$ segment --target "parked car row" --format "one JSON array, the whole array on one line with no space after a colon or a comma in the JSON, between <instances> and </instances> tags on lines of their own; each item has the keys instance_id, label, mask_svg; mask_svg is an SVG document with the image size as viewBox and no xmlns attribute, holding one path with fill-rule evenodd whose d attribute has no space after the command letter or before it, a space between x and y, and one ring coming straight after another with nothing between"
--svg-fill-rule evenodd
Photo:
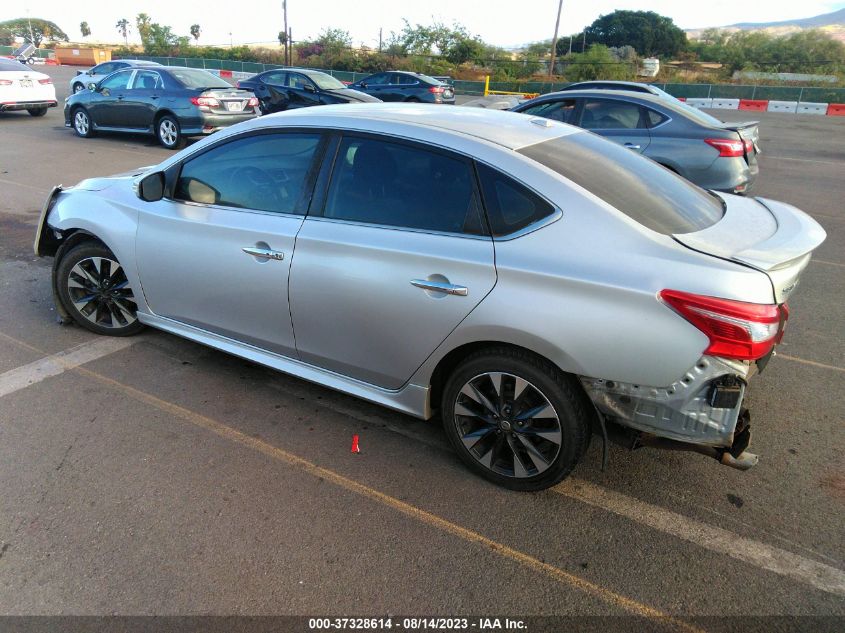
<instances>
[{"instance_id":1,"label":"parked car row","mask_svg":"<svg viewBox=\"0 0 845 633\"><path fill-rule=\"evenodd\" d=\"M124 336L153 327L424 419L439 413L449 442L470 469L495 483L520 491L546 488L566 477L584 456L591 435L627 434L630 447L646 445L699 452L740 470L754 466L758 457L750 452L750 416L742 405L748 380L768 362L785 332L788 300L825 233L811 217L785 203L709 192L619 143L538 114L423 105L366 103L297 109L248 121L205 138L153 167L118 176L85 180L69 190L55 189L45 203L34 241L36 255L53 257L58 314L98 334ZM649 133L661 128L650 112L680 119L679 112L629 98L625 112L603 102L591 107L597 91L570 92L569 120L609 119ZM233 88L178 86L222 103ZM68 99L101 98L104 85ZM179 78L180 69L158 69L163 81ZM146 69L131 69L127 87Z\"/></svg>"}]
</instances>

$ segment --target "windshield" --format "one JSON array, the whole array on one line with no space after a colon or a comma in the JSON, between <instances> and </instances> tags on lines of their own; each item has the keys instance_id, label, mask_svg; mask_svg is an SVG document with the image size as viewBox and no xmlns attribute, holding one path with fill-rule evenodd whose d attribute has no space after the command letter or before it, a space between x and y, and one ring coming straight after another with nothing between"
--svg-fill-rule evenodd
<instances>
[{"instance_id":1,"label":"windshield","mask_svg":"<svg viewBox=\"0 0 845 633\"><path fill-rule=\"evenodd\" d=\"M519 152L551 169L584 188L649 229L666 235L696 232L711 226L720 220L724 212L721 200L663 167L617 144L591 133L579 132L522 148Z\"/></svg>"},{"instance_id":2,"label":"windshield","mask_svg":"<svg viewBox=\"0 0 845 633\"><path fill-rule=\"evenodd\" d=\"M30 70L28 67L14 60L2 58L0 58L0 71L26 71Z\"/></svg>"},{"instance_id":3,"label":"windshield","mask_svg":"<svg viewBox=\"0 0 845 633\"><path fill-rule=\"evenodd\" d=\"M209 88L232 88L230 84L209 72L198 69L170 69L169 73L183 86L190 89Z\"/></svg>"},{"instance_id":4,"label":"windshield","mask_svg":"<svg viewBox=\"0 0 845 633\"><path fill-rule=\"evenodd\" d=\"M347 88L344 84L335 78L327 74L320 72L312 72L303 73L308 77L321 89L327 90Z\"/></svg>"}]
</instances>

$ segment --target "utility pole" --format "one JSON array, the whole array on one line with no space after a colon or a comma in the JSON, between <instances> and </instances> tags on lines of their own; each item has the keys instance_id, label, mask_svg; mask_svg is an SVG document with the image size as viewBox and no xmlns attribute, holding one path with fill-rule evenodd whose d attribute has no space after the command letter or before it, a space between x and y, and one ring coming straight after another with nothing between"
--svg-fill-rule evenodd
<instances>
[{"instance_id":1,"label":"utility pole","mask_svg":"<svg viewBox=\"0 0 845 633\"><path fill-rule=\"evenodd\" d=\"M288 20L287 11L287 0L283 0L284 29L286 37L285 38L285 48L284 53L285 61L285 65L290 66L290 58L289 51L290 47L289 34Z\"/></svg>"},{"instance_id":2,"label":"utility pole","mask_svg":"<svg viewBox=\"0 0 845 633\"><path fill-rule=\"evenodd\" d=\"M288 52L288 67L293 65L292 61L293 51L292 44L293 46L292 35L292 28L289 27L287 32Z\"/></svg>"},{"instance_id":3,"label":"utility pole","mask_svg":"<svg viewBox=\"0 0 845 633\"><path fill-rule=\"evenodd\" d=\"M555 26L554 35L552 40L551 57L549 68L549 78L551 82L554 71L554 67L556 54L556 47L558 39L559 23L562 10L562 6L563 0L559 0L559 4Z\"/></svg>"},{"instance_id":4,"label":"utility pole","mask_svg":"<svg viewBox=\"0 0 845 633\"><path fill-rule=\"evenodd\" d=\"M568 52L571 56L572 50L572 39L573 39L572 35L570 35L569 42L569 50Z\"/></svg>"},{"instance_id":5,"label":"utility pole","mask_svg":"<svg viewBox=\"0 0 845 633\"><path fill-rule=\"evenodd\" d=\"M586 30L586 27L583 31L582 46L582 53L586 52L585 51Z\"/></svg>"},{"instance_id":6,"label":"utility pole","mask_svg":"<svg viewBox=\"0 0 845 633\"><path fill-rule=\"evenodd\" d=\"M379 32L379 45L378 49L380 54L382 51L382 41L383 43L382 36L382 31L383 31L382 27L380 27Z\"/></svg>"}]
</instances>

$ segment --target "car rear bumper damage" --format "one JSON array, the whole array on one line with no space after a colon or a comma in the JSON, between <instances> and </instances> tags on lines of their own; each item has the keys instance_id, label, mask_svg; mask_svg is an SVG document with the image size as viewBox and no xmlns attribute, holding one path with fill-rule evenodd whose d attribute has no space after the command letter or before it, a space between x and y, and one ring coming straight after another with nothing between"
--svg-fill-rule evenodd
<instances>
[{"instance_id":1,"label":"car rear bumper damage","mask_svg":"<svg viewBox=\"0 0 845 633\"><path fill-rule=\"evenodd\" d=\"M756 365L751 363L708 356L703 356L696 364L674 383L664 387L652 387L610 380L581 377L582 384L603 419L624 428L616 429L613 439L631 448L648 447L692 451L711 456L726 465L745 470L757 463L757 456L746 451L750 441L750 416L742 406L747 381L755 373Z\"/></svg>"}]
</instances>

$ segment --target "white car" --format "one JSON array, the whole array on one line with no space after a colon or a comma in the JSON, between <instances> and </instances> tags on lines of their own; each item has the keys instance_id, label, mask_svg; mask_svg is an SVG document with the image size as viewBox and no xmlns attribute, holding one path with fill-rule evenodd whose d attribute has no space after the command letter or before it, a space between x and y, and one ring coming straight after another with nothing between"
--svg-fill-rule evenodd
<instances>
[{"instance_id":1,"label":"white car","mask_svg":"<svg viewBox=\"0 0 845 633\"><path fill-rule=\"evenodd\" d=\"M48 75L33 70L17 61L3 58L0 62L0 111L15 110L26 110L33 116L42 116L47 113L48 108L57 106L55 87L52 80Z\"/></svg>"},{"instance_id":2,"label":"white car","mask_svg":"<svg viewBox=\"0 0 845 633\"><path fill-rule=\"evenodd\" d=\"M92 83L96 84L111 73L129 68L148 67L161 67L160 63L142 60L116 60L102 63L86 70L78 70L76 75L70 82L70 91L74 94L80 92L86 88Z\"/></svg>"}]
</instances>

